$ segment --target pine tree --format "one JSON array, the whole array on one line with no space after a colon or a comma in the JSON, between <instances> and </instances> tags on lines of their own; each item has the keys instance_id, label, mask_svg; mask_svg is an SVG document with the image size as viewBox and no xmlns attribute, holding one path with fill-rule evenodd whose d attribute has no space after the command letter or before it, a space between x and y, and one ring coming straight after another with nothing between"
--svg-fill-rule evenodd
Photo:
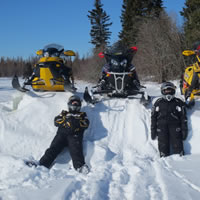
<instances>
[{"instance_id":1,"label":"pine tree","mask_svg":"<svg viewBox=\"0 0 200 200\"><path fill-rule=\"evenodd\" d=\"M123 0L122 10L121 19L122 26L122 30L119 34L119 38L121 39L123 43L127 45L136 43L137 34L140 26L143 21L146 18L152 17L151 18L159 17L159 15L163 8L162 9L163 0Z\"/></svg>"},{"instance_id":2,"label":"pine tree","mask_svg":"<svg viewBox=\"0 0 200 200\"><path fill-rule=\"evenodd\" d=\"M163 0L148 0L146 1L144 1L144 3L146 2L146 6L147 8L146 13L148 17L158 18L160 15L161 11L163 11Z\"/></svg>"},{"instance_id":3,"label":"pine tree","mask_svg":"<svg viewBox=\"0 0 200 200\"><path fill-rule=\"evenodd\" d=\"M133 16L136 16L136 12L135 9L133 9L135 2L136 1L123 0L122 11L121 20L122 26L122 30L119 34L119 38L121 39L124 44L128 45L130 41L134 43L135 42L136 34L136 29L137 31L136 24L137 23L134 19Z\"/></svg>"},{"instance_id":4,"label":"pine tree","mask_svg":"<svg viewBox=\"0 0 200 200\"><path fill-rule=\"evenodd\" d=\"M109 41L111 33L109 30L109 26L113 25L112 24L107 22L111 19L110 18L103 9L103 4L101 4L101 0L95 0L95 5L94 3L95 9L92 9L92 11L88 11L89 13L89 15L87 15L91 23L91 32L90 30L91 41L90 41L95 47L96 48L103 46L106 46L108 43L108 39Z\"/></svg>"},{"instance_id":5,"label":"pine tree","mask_svg":"<svg viewBox=\"0 0 200 200\"><path fill-rule=\"evenodd\" d=\"M184 27L184 31L186 42L188 46L192 46L196 41L200 41L200 1L198 0L186 0L185 5L182 12L180 12L183 17L184 17L185 21L183 27Z\"/></svg>"}]
</instances>

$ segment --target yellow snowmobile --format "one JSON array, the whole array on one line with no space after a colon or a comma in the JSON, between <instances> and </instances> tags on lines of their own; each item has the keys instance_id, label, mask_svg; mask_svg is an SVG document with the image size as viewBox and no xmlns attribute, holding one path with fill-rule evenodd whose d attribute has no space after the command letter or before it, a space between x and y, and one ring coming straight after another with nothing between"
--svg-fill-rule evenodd
<instances>
[{"instance_id":1,"label":"yellow snowmobile","mask_svg":"<svg viewBox=\"0 0 200 200\"><path fill-rule=\"evenodd\" d=\"M62 91L69 90L73 91L77 89L74 86L74 81L71 68L64 65L64 56L75 56L75 53L71 50L64 51L64 50L63 46L55 44L51 44L46 46L41 50L39 50L35 53L40 56L41 56L38 63L34 66L33 72L31 76L26 79L22 87L21 87L17 76L14 76L12 83L13 88L14 88L23 92L29 91L30 90L26 88L27 85L31 85L34 91Z\"/></svg>"},{"instance_id":2,"label":"yellow snowmobile","mask_svg":"<svg viewBox=\"0 0 200 200\"><path fill-rule=\"evenodd\" d=\"M182 95L183 94L185 98L185 99L189 106L193 106L194 104L194 99L196 96L200 96L200 50L186 50L181 53L185 56L195 56L196 62L195 62L186 68L184 73L183 78L180 85Z\"/></svg>"}]
</instances>

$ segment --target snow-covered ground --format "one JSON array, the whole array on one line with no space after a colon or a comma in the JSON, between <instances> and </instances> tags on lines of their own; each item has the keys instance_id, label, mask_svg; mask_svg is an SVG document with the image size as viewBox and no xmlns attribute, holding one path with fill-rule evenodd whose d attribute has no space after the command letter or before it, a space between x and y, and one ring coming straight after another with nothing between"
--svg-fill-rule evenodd
<instances>
[{"instance_id":1,"label":"snow-covered ground","mask_svg":"<svg viewBox=\"0 0 200 200\"><path fill-rule=\"evenodd\" d=\"M200 130L199 126L200 116L200 101L198 101L193 109L188 111L189 134L187 139L184 143L186 156L182 157L175 155L165 158L160 159L158 154L157 145L157 141L152 141L150 137L150 121L151 105L147 108L143 107L136 99L129 100L125 99L115 99L109 100L99 103L94 107L88 106L84 101L82 110L86 111L91 122L89 129L85 132L84 145L84 151L86 158L86 163L91 167L91 172L87 175L80 174L73 169L71 160L67 149L58 157L53 167L49 170L44 167L30 168L24 164L24 159L33 159L37 160L41 157L53 138L56 132L56 128L53 124L54 117L64 109L67 109L67 100L72 93L56 92L34 93L24 94L12 89L10 78L0 78L0 200L105 200L109 199L114 200L196 200L200 199L200 175L199 171L200 161ZM160 96L160 86L154 83L146 83L150 96ZM82 96L84 88L86 84L82 82L78 82L78 95Z\"/></svg>"}]
</instances>

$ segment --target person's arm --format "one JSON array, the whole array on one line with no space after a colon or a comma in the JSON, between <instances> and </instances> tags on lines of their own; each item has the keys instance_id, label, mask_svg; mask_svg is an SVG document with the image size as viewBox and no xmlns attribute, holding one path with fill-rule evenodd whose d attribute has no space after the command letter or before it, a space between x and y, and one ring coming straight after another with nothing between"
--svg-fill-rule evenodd
<instances>
[{"instance_id":1,"label":"person's arm","mask_svg":"<svg viewBox=\"0 0 200 200\"><path fill-rule=\"evenodd\" d=\"M88 128L89 124L90 123L86 113L84 111L81 115L80 126L81 127L85 129Z\"/></svg>"},{"instance_id":2,"label":"person's arm","mask_svg":"<svg viewBox=\"0 0 200 200\"><path fill-rule=\"evenodd\" d=\"M57 127L61 126L65 126L66 121L66 117L67 111L65 111L63 110L60 115L56 116L54 119L54 125Z\"/></svg>"},{"instance_id":3,"label":"person's arm","mask_svg":"<svg viewBox=\"0 0 200 200\"><path fill-rule=\"evenodd\" d=\"M188 132L187 116L186 109L184 102L181 102L181 123L182 135L182 139L185 140L187 138Z\"/></svg>"},{"instance_id":4,"label":"person's arm","mask_svg":"<svg viewBox=\"0 0 200 200\"><path fill-rule=\"evenodd\" d=\"M71 133L76 135L77 134L83 133L84 130L88 128L89 124L89 121L85 112L80 112L82 113L78 113L80 114L79 117L71 116L69 119L67 116L66 121L66 123L69 123L68 127L71 129Z\"/></svg>"},{"instance_id":5,"label":"person's arm","mask_svg":"<svg viewBox=\"0 0 200 200\"><path fill-rule=\"evenodd\" d=\"M154 140L156 139L157 135L157 116L159 111L159 107L157 103L158 102L156 102L153 107L151 113L151 139Z\"/></svg>"}]
</instances>

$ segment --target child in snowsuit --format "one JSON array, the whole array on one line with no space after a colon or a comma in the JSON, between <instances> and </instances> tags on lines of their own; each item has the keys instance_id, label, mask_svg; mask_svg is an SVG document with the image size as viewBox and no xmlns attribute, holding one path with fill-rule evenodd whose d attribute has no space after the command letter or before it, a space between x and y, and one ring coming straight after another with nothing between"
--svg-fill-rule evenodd
<instances>
[{"instance_id":1,"label":"child in snowsuit","mask_svg":"<svg viewBox=\"0 0 200 200\"><path fill-rule=\"evenodd\" d=\"M55 159L58 155L65 148L63 147L68 147L71 158L72 158L73 166L76 170L80 172L86 173L90 172L88 167L85 163L82 144L84 130L88 128L89 124L89 121L85 112L80 112L81 106L81 101L79 97L77 96L71 96L68 103L69 112L67 111L62 111L60 115L56 116L54 120L55 126L59 128L58 129L57 133L52 142L50 146L42 157L39 162L39 164L49 168Z\"/></svg>"},{"instance_id":2,"label":"child in snowsuit","mask_svg":"<svg viewBox=\"0 0 200 200\"><path fill-rule=\"evenodd\" d=\"M184 155L183 142L187 137L188 131L187 122L187 118L186 114L185 105L183 101L175 97L174 97L176 89L175 85L170 82L164 82L161 87L161 92L163 96L156 101L152 109L151 118L151 137L154 141L158 136L158 148L160 153L160 157L170 156L170 145L174 154Z\"/></svg>"}]
</instances>

